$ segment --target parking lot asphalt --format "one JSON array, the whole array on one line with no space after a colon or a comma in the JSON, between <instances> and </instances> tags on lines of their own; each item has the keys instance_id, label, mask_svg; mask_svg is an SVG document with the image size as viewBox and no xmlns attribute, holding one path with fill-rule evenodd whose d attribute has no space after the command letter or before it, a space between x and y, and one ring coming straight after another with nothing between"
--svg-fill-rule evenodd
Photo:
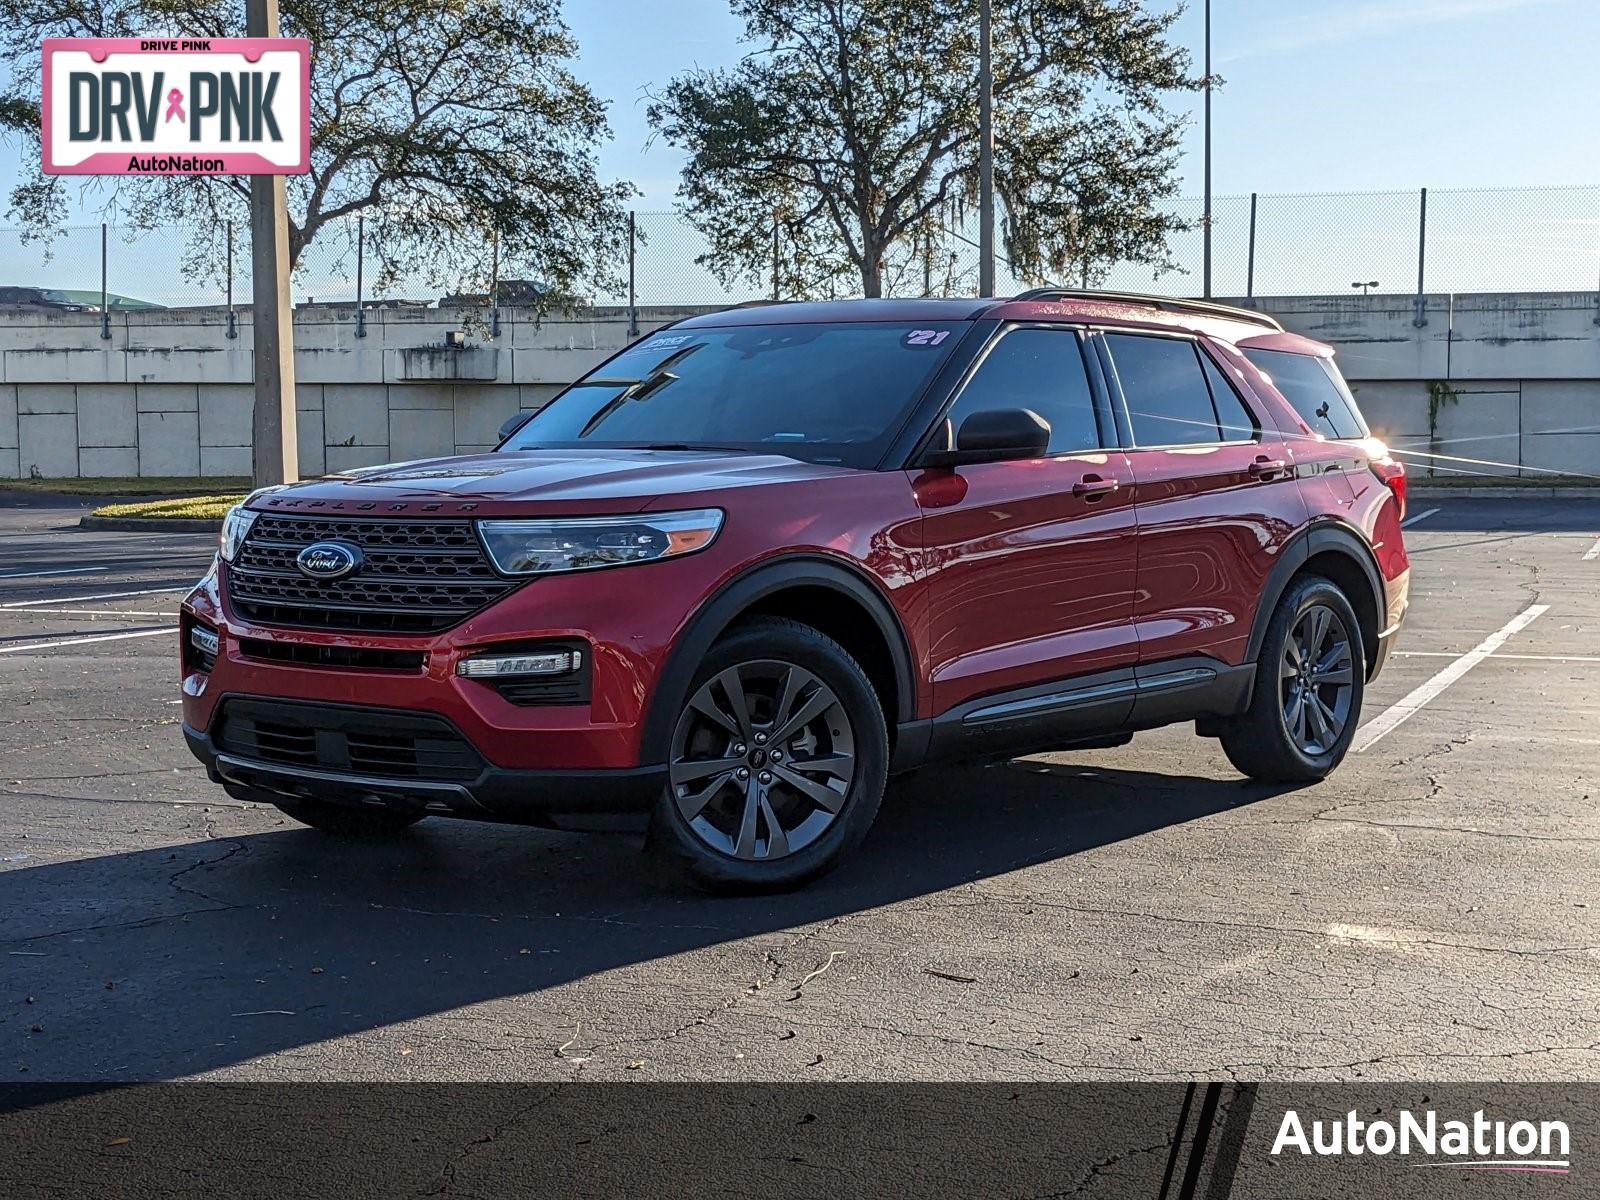
<instances>
[{"instance_id":1,"label":"parking lot asphalt","mask_svg":"<svg viewBox=\"0 0 1600 1200\"><path fill-rule=\"evenodd\" d=\"M929 771L893 785L875 830L850 864L797 895L759 899L702 898L641 860L636 840L431 820L384 844L341 844L215 789L181 745L174 636L176 602L212 554L208 535L79 532L75 501L0 494L0 1079L126 1081L189 1077L344 1080L1291 1079L1598 1079L1600 1062L1600 500L1418 500L1412 504L1413 608L1394 657L1367 695L1362 748L1322 785L1288 790L1243 782L1216 747L1182 727L1141 734L1119 750L1051 754L983 768Z\"/></svg>"}]
</instances>

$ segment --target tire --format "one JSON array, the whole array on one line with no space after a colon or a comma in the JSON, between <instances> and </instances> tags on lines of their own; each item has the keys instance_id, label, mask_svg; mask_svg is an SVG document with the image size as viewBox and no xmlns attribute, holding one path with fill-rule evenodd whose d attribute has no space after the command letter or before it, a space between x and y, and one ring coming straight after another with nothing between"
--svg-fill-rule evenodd
<instances>
[{"instance_id":1,"label":"tire","mask_svg":"<svg viewBox=\"0 0 1600 1200\"><path fill-rule=\"evenodd\" d=\"M275 807L294 820L325 833L344 838L375 838L393 835L421 820L425 814L371 806L353 807L309 800L275 801Z\"/></svg>"},{"instance_id":2,"label":"tire","mask_svg":"<svg viewBox=\"0 0 1600 1200\"><path fill-rule=\"evenodd\" d=\"M1311 575L1295 580L1278 603L1262 643L1250 702L1245 712L1227 723L1220 739L1229 761L1243 774L1257 780L1291 783L1315 782L1325 778L1345 756L1359 723L1366 673L1365 651L1358 620L1345 594L1327 578ZM1305 654L1311 638L1319 636L1318 653Z\"/></svg>"},{"instance_id":3,"label":"tire","mask_svg":"<svg viewBox=\"0 0 1600 1200\"><path fill-rule=\"evenodd\" d=\"M783 618L762 618L737 625L714 644L678 705L669 753L669 779L653 808L649 847L701 889L717 892L761 893L795 889L834 868L858 846L877 815L887 778L888 736L884 709L864 671L843 647L810 626ZM736 708L730 684L744 702Z\"/></svg>"}]
</instances>

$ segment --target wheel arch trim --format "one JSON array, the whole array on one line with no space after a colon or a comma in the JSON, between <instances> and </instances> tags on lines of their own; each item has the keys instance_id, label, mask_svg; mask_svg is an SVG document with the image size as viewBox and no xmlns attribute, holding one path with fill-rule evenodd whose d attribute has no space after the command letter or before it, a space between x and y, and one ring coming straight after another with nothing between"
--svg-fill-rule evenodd
<instances>
[{"instance_id":1,"label":"wheel arch trim","mask_svg":"<svg viewBox=\"0 0 1600 1200\"><path fill-rule=\"evenodd\" d=\"M641 762L661 762L667 759L678 700L685 696L696 672L715 641L735 623L740 615L763 599L794 587L823 587L857 603L871 617L875 628L887 647L895 676L898 711L885 714L890 727L909 722L915 717L918 692L909 638L890 601L865 573L853 565L819 554L799 554L766 560L748 568L720 586L690 617L676 639L656 680L647 708L641 741Z\"/></svg>"},{"instance_id":2,"label":"wheel arch trim","mask_svg":"<svg viewBox=\"0 0 1600 1200\"><path fill-rule=\"evenodd\" d=\"M1326 519L1299 532L1283 549L1268 576L1258 603L1247 647L1246 662L1257 662L1268 625L1291 580L1313 556L1328 552L1337 553L1349 559L1360 569L1370 588L1370 596L1377 619L1375 634L1382 632L1385 609L1385 597L1381 574L1374 556L1366 541L1354 527L1335 519Z\"/></svg>"}]
</instances>

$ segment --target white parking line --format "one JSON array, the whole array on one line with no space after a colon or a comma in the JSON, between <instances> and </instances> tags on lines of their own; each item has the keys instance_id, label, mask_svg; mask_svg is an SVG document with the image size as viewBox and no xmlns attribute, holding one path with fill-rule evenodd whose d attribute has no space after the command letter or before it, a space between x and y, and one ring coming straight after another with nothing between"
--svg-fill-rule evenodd
<instances>
[{"instance_id":1,"label":"white parking line","mask_svg":"<svg viewBox=\"0 0 1600 1200\"><path fill-rule=\"evenodd\" d=\"M8 646L0 646L0 654L31 651L50 650L63 647L95 643L169 635L176 631L177 625L160 629L98 635L94 636L28 643Z\"/></svg>"},{"instance_id":2,"label":"white parking line","mask_svg":"<svg viewBox=\"0 0 1600 1200\"><path fill-rule=\"evenodd\" d=\"M1424 520L1440 511L1440 507L1434 507L1413 515L1401 522L1401 528L1408 528Z\"/></svg>"},{"instance_id":3,"label":"white parking line","mask_svg":"<svg viewBox=\"0 0 1600 1200\"><path fill-rule=\"evenodd\" d=\"M1597 540L1583 556L1583 561L1590 561L1600 559L1600 540Z\"/></svg>"},{"instance_id":4,"label":"white parking line","mask_svg":"<svg viewBox=\"0 0 1600 1200\"><path fill-rule=\"evenodd\" d=\"M175 610L120 610L112 608L7 608L8 615L48 615L54 617L73 615L125 617L175 617L179 615Z\"/></svg>"},{"instance_id":5,"label":"white parking line","mask_svg":"<svg viewBox=\"0 0 1600 1200\"><path fill-rule=\"evenodd\" d=\"M13 572L0 574L0 579L9 579L66 575L78 575L109 570L106 566L94 566L92 567L81 567Z\"/></svg>"},{"instance_id":6,"label":"white parking line","mask_svg":"<svg viewBox=\"0 0 1600 1200\"><path fill-rule=\"evenodd\" d=\"M1494 653L1486 657L1497 660L1538 661L1564 663L1600 663L1600 656ZM1459 656L1456 652L1393 651L1395 657L1414 657L1455 658Z\"/></svg>"},{"instance_id":7,"label":"white parking line","mask_svg":"<svg viewBox=\"0 0 1600 1200\"><path fill-rule=\"evenodd\" d=\"M1368 749L1407 720L1483 660L1491 655L1511 637L1548 610L1548 605L1537 604L1529 607L1486 638L1474 649L1460 656L1437 674L1360 728L1352 744L1352 751L1360 752Z\"/></svg>"},{"instance_id":8,"label":"white parking line","mask_svg":"<svg viewBox=\"0 0 1600 1200\"><path fill-rule=\"evenodd\" d=\"M193 585L181 587L158 588L62 597L47 597L16 601L0 604L0 609L10 609L95 601L147 595L181 593L192 591Z\"/></svg>"}]
</instances>

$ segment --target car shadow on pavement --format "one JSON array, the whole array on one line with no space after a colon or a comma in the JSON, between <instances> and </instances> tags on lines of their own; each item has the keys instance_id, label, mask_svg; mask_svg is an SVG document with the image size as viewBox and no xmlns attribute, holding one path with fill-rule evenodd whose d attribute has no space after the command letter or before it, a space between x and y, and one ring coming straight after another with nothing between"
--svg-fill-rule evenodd
<instances>
[{"instance_id":1,"label":"car shadow on pavement","mask_svg":"<svg viewBox=\"0 0 1600 1200\"><path fill-rule=\"evenodd\" d=\"M694 894L656 866L642 867L636 840L429 820L386 842L349 843L298 827L8 871L0 876L0 1001L11 1025L0 1077L13 1080L135 1081L193 1074L498 998L532 995L567 982L701 948L818 923L1068 856L1238 807L1283 791L1249 783L1026 760L984 768L931 770L894 785L868 842L844 867L800 892L775 897L721 898ZM503 1021L475 1030L470 1017L459 1025L461 1037L504 1037ZM509 1043L546 1057L551 1046Z\"/></svg>"}]
</instances>

